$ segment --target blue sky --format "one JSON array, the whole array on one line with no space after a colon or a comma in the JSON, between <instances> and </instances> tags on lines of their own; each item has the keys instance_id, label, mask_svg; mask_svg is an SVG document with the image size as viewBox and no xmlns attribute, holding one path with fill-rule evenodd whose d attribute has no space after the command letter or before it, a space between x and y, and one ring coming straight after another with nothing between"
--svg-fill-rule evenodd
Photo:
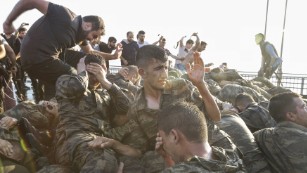
<instances>
[{"instance_id":1,"label":"blue sky","mask_svg":"<svg viewBox=\"0 0 307 173\"><path fill-rule=\"evenodd\" d=\"M217 66L223 62L227 62L229 67L237 69L240 71L258 71L260 65L261 55L259 47L255 44L254 35L260 32L264 32L266 7L267 0L194 0L184 1L180 0L176 1L156 0L147 1L143 0L122 0L112 1L90 0L85 1L77 0L52 0L50 1L68 7L77 14L84 15L99 15L105 20L106 28L106 34L101 40L106 41L109 36L115 36L119 42L126 37L126 31L132 31L136 33L140 30L146 31L146 41L153 42L159 38L158 34L165 36L167 40L167 47L173 54L177 54L178 50L174 49L174 45L182 36L186 35L189 37L194 32L198 32L201 39L208 43L207 49L202 53L202 57L206 63L212 62ZM307 40L307 27L305 18L307 15L307 3L303 0L297 0L293 1L289 0L288 4L287 19L285 34L283 57L284 61L283 66L283 71L289 73L296 73L307 74L305 62L305 40ZM267 33L267 40L274 44L279 54L280 52L285 2L285 0L270 0ZM26 22L31 24L42 15L37 10L32 10L19 17L14 24L17 28L21 22ZM0 10L0 21L2 22L18 0L2 0Z\"/></svg>"}]
</instances>

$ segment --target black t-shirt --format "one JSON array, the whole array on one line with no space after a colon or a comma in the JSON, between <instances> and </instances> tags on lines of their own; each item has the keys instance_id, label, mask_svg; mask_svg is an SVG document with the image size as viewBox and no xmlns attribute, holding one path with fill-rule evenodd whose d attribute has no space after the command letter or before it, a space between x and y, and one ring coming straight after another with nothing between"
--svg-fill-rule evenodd
<instances>
[{"instance_id":1,"label":"black t-shirt","mask_svg":"<svg viewBox=\"0 0 307 173\"><path fill-rule=\"evenodd\" d=\"M106 43L102 42L100 42L99 47L100 51L102 52L109 53L113 53L111 52L115 49L109 48L109 47ZM106 60L106 66L108 70L109 68L109 62L110 61Z\"/></svg>"},{"instance_id":2,"label":"black t-shirt","mask_svg":"<svg viewBox=\"0 0 307 173\"><path fill-rule=\"evenodd\" d=\"M71 11L67 8L62 6L51 3L49 3L47 13L35 22L31 27L22 42L21 49L21 57L22 66L26 69L38 64L48 62L54 59L58 58L60 52L64 51L66 49L74 46L84 40L85 36L82 34L82 30L81 26L82 22L82 16L77 16Z\"/></svg>"}]
</instances>

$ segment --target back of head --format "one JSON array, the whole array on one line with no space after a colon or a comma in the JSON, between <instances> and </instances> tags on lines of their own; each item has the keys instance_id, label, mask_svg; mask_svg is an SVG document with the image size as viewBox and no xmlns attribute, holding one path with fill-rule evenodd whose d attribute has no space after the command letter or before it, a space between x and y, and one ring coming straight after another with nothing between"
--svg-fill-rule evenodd
<instances>
[{"instance_id":1,"label":"back of head","mask_svg":"<svg viewBox=\"0 0 307 173\"><path fill-rule=\"evenodd\" d=\"M270 115L274 118L277 123L279 122L286 121L286 114L289 112L296 112L296 105L294 101L294 98L299 98L301 97L299 94L291 92L286 92L288 93L284 93L278 94L274 96L270 99L269 106L269 111Z\"/></svg>"},{"instance_id":2,"label":"back of head","mask_svg":"<svg viewBox=\"0 0 307 173\"><path fill-rule=\"evenodd\" d=\"M133 75L138 74L138 67L134 65L129 65L126 67L128 70L129 75Z\"/></svg>"},{"instance_id":3,"label":"back of head","mask_svg":"<svg viewBox=\"0 0 307 173\"><path fill-rule=\"evenodd\" d=\"M139 68L142 67L142 68L147 66L150 62L153 59L158 60L162 62L166 62L167 61L167 57L164 50L160 47L155 45L146 45L142 47L141 47L137 53L136 59L136 63Z\"/></svg>"},{"instance_id":4,"label":"back of head","mask_svg":"<svg viewBox=\"0 0 307 173\"><path fill-rule=\"evenodd\" d=\"M203 45L207 45L208 44L204 41L201 41L200 45L203 46Z\"/></svg>"},{"instance_id":5,"label":"back of head","mask_svg":"<svg viewBox=\"0 0 307 173\"><path fill-rule=\"evenodd\" d=\"M237 95L235 99L235 103L234 106L241 111L245 110L246 106L247 106L251 103L255 102L252 96L246 93L241 93Z\"/></svg>"},{"instance_id":6,"label":"back of head","mask_svg":"<svg viewBox=\"0 0 307 173\"><path fill-rule=\"evenodd\" d=\"M91 15L89 16L85 16L82 18L84 22L87 22L92 23L92 31L102 30L102 32L103 30L102 35L104 35L105 29L105 27L104 22L102 18L98 16Z\"/></svg>"},{"instance_id":7,"label":"back of head","mask_svg":"<svg viewBox=\"0 0 307 173\"><path fill-rule=\"evenodd\" d=\"M158 129L164 131L167 135L173 129L179 130L187 139L190 142L194 142L199 143L208 141L208 135L206 121L204 116L197 106L194 105L186 102L177 102L169 106L164 109L162 109L158 116Z\"/></svg>"}]
</instances>

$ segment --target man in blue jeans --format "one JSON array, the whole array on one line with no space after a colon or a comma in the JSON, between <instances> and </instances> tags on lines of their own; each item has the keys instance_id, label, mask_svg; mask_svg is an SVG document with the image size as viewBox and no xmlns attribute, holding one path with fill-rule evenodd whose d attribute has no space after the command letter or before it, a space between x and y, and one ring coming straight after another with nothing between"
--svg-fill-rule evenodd
<instances>
[{"instance_id":1,"label":"man in blue jeans","mask_svg":"<svg viewBox=\"0 0 307 173\"><path fill-rule=\"evenodd\" d=\"M266 41L265 42L265 37L262 33L258 33L255 37L256 45L257 43L260 47L262 56L261 67L258 73L259 78L260 77L264 77L263 76L269 79L270 79L272 75L276 70L282 62L282 59L279 57L277 52L274 46L270 43Z\"/></svg>"}]
</instances>

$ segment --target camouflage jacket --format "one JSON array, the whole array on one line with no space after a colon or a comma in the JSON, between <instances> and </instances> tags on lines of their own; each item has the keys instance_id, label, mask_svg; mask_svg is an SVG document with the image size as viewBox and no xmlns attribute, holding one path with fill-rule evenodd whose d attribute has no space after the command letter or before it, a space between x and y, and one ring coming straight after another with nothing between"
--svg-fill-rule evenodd
<instances>
[{"instance_id":1,"label":"camouflage jacket","mask_svg":"<svg viewBox=\"0 0 307 173\"><path fill-rule=\"evenodd\" d=\"M48 129L52 122L52 120L48 119L42 112L41 108L37 105L34 103L30 101L25 101L20 103L11 109L3 113L3 115L0 115L0 117L3 116L7 116L15 118L19 121L22 119L20 118L26 118L32 125L38 129Z\"/></svg>"},{"instance_id":2,"label":"camouflage jacket","mask_svg":"<svg viewBox=\"0 0 307 173\"><path fill-rule=\"evenodd\" d=\"M68 99L58 99L60 121L57 127L56 133L59 134L65 132L67 138L68 137L77 131L79 132L84 131L82 132L92 133L96 135L103 135L106 131L110 129L110 119L112 119L115 114L126 114L128 110L129 105L129 101L125 94L121 90L117 85L113 84L111 88L108 91L104 90L86 91L84 96L79 100L75 102Z\"/></svg>"},{"instance_id":3,"label":"camouflage jacket","mask_svg":"<svg viewBox=\"0 0 307 173\"><path fill-rule=\"evenodd\" d=\"M307 140L307 128L292 122L287 121L281 122L277 124L275 128L268 128L260 130L254 133L256 141L261 149L265 155L269 163L275 172L299 173L303 172L307 172L307 146L306 148Z\"/></svg>"},{"instance_id":4,"label":"camouflage jacket","mask_svg":"<svg viewBox=\"0 0 307 173\"><path fill-rule=\"evenodd\" d=\"M257 103L253 103L249 105L248 106L243 112L239 113L239 115L243 120L252 133L258 130L265 128L274 127L276 124L275 120L271 117L267 109L266 109L261 106L257 105Z\"/></svg>"},{"instance_id":5,"label":"camouflage jacket","mask_svg":"<svg viewBox=\"0 0 307 173\"><path fill-rule=\"evenodd\" d=\"M212 152L214 159L212 159L208 160L200 157L195 156L189 160L189 161L177 164L174 166L170 168L165 169L162 173L207 173L211 172L222 173L227 173L244 172L244 170L242 166L242 160L233 152L229 150L225 150L222 148L216 147L212 147Z\"/></svg>"},{"instance_id":6,"label":"camouflage jacket","mask_svg":"<svg viewBox=\"0 0 307 173\"><path fill-rule=\"evenodd\" d=\"M157 132L157 116L158 110L151 109L147 107L147 101L145 97L144 89L143 88L139 90L136 99L132 104L128 112L128 115L130 119L129 122L124 125L120 130L126 130L126 132L113 132L113 138L121 141L126 144L143 151L147 151L154 150L155 144L155 140ZM182 79L175 79L168 81L161 97L160 102L160 109L164 108L176 101L185 101L194 103L197 106L204 112L207 120L209 141L210 144L223 138L228 135L224 132L218 129L218 127L207 117L203 101L201 97L197 88L190 82L186 80ZM123 137L118 134L125 134Z\"/></svg>"},{"instance_id":7,"label":"camouflage jacket","mask_svg":"<svg viewBox=\"0 0 307 173\"><path fill-rule=\"evenodd\" d=\"M135 95L140 87L139 87L135 85L131 82L126 80L119 74L108 74L107 77L108 80L115 83L117 85L122 88L126 89L131 92L132 92L134 96Z\"/></svg>"}]
</instances>

